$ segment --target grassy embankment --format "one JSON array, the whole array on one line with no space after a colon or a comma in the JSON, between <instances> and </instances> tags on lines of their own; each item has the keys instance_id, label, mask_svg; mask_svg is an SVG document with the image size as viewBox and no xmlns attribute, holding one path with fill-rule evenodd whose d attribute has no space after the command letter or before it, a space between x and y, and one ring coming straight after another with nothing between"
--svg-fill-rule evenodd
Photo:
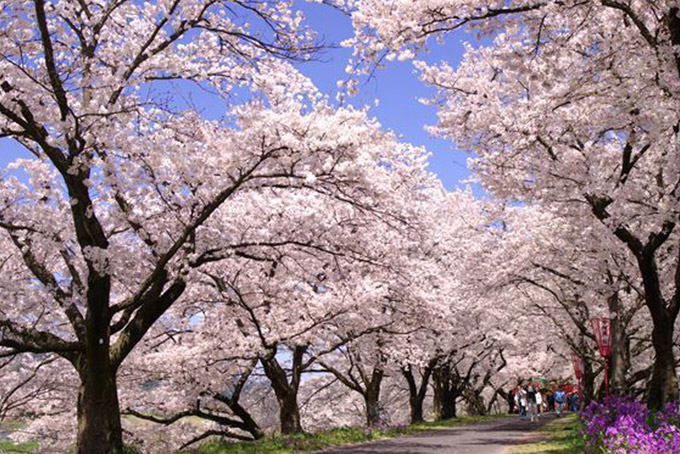
<instances>
[{"instance_id":1,"label":"grassy embankment","mask_svg":"<svg viewBox=\"0 0 680 454\"><path fill-rule=\"evenodd\" d=\"M35 452L38 447L38 443L34 442L25 443L21 444L14 444L8 441L0 441L0 453L28 453Z\"/></svg>"},{"instance_id":2,"label":"grassy embankment","mask_svg":"<svg viewBox=\"0 0 680 454\"><path fill-rule=\"evenodd\" d=\"M0 440L0 453L28 453L35 452L38 447L38 442L32 442L17 444L12 443L6 440ZM8 433L22 428L23 424L15 420L5 420L0 426L0 431Z\"/></svg>"},{"instance_id":3,"label":"grassy embankment","mask_svg":"<svg viewBox=\"0 0 680 454\"><path fill-rule=\"evenodd\" d=\"M362 428L341 428L309 434L302 434L290 436L269 436L255 442L244 443L240 442L231 443L225 442L209 442L190 452L194 454L286 454L309 451L314 451L330 447L419 434L428 431L481 422L507 416L506 414L480 417L462 417L445 421L421 423L403 427L369 431Z\"/></svg>"},{"instance_id":4,"label":"grassy embankment","mask_svg":"<svg viewBox=\"0 0 680 454\"><path fill-rule=\"evenodd\" d=\"M510 451L511 454L582 454L585 450L584 443L582 438L579 433L578 421L576 414L572 414L564 418L556 420L539 429L530 442L517 446Z\"/></svg>"}]
</instances>

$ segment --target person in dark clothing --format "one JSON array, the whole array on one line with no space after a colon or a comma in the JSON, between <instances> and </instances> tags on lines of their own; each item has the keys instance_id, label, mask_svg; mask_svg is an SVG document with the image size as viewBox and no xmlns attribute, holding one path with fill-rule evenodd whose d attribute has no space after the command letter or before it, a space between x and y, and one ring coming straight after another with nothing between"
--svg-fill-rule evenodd
<instances>
[{"instance_id":1,"label":"person in dark clothing","mask_svg":"<svg viewBox=\"0 0 680 454\"><path fill-rule=\"evenodd\" d=\"M578 404L578 394L575 392L569 395L569 407L570 411L575 412L579 411Z\"/></svg>"},{"instance_id":2,"label":"person in dark clothing","mask_svg":"<svg viewBox=\"0 0 680 454\"><path fill-rule=\"evenodd\" d=\"M554 391L550 390L547 394L548 411L554 411L555 409L555 396Z\"/></svg>"}]
</instances>

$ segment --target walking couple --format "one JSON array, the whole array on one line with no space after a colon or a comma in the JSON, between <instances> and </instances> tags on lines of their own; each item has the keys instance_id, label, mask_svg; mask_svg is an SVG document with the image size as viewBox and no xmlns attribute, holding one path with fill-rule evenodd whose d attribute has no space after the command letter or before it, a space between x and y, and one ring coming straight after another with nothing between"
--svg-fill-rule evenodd
<instances>
[{"instance_id":1,"label":"walking couple","mask_svg":"<svg viewBox=\"0 0 680 454\"><path fill-rule=\"evenodd\" d=\"M536 385L530 384L526 386L521 386L516 390L515 397L516 403L519 408L521 419L526 419L528 415L532 423L533 422L537 421L539 416L539 409L542 404L542 397Z\"/></svg>"}]
</instances>

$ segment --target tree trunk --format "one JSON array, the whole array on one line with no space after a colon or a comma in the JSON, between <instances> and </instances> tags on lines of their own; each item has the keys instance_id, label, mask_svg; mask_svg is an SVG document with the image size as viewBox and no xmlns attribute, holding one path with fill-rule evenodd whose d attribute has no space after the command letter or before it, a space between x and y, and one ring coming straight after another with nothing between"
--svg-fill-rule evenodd
<instances>
[{"instance_id":1,"label":"tree trunk","mask_svg":"<svg viewBox=\"0 0 680 454\"><path fill-rule=\"evenodd\" d=\"M610 313L619 314L612 319L612 351L610 359L608 362L609 368L609 388L611 394L623 394L627 392L626 385L626 379L630 366L630 361L629 340L621 314L620 300L618 296L618 292L614 292L608 300L608 306Z\"/></svg>"},{"instance_id":2,"label":"tree trunk","mask_svg":"<svg viewBox=\"0 0 680 454\"><path fill-rule=\"evenodd\" d=\"M439 367L434 371L433 376L434 397L433 398L434 414L435 420L442 420L454 418L456 417L456 396L452 388L450 374L447 367Z\"/></svg>"},{"instance_id":3,"label":"tree trunk","mask_svg":"<svg viewBox=\"0 0 680 454\"><path fill-rule=\"evenodd\" d=\"M372 428L381 426L384 422L381 417L381 410L379 400L379 392L373 391L369 388L363 396L365 404L367 426Z\"/></svg>"},{"instance_id":4,"label":"tree trunk","mask_svg":"<svg viewBox=\"0 0 680 454\"><path fill-rule=\"evenodd\" d=\"M423 372L420 387L417 386L411 365L410 365L402 369L402 373L407 380L409 391L409 400L411 420L411 424L422 422L424 421L423 405L426 394L428 384L432 369L431 365L426 366Z\"/></svg>"},{"instance_id":5,"label":"tree trunk","mask_svg":"<svg viewBox=\"0 0 680 454\"><path fill-rule=\"evenodd\" d=\"M419 423L424 421L423 404L423 400L417 395L411 395L409 399L411 419L411 424Z\"/></svg>"},{"instance_id":6,"label":"tree trunk","mask_svg":"<svg viewBox=\"0 0 680 454\"><path fill-rule=\"evenodd\" d=\"M380 426L387 422L382 419L380 403L380 393L382 381L384 376L384 372L381 367L374 367L374 368L370 377L370 381L366 381L366 388L363 394L366 409L367 427L375 427Z\"/></svg>"},{"instance_id":7,"label":"tree trunk","mask_svg":"<svg viewBox=\"0 0 680 454\"><path fill-rule=\"evenodd\" d=\"M457 411L455 399L445 398L442 394L438 394L435 390L434 397L434 419L438 421L455 418L457 417Z\"/></svg>"},{"instance_id":8,"label":"tree trunk","mask_svg":"<svg viewBox=\"0 0 680 454\"><path fill-rule=\"evenodd\" d=\"M232 413L242 421L243 425L242 430L243 430L251 434L254 440L262 438L265 434L251 415L239 402L241 390L245 380L243 380L237 387L234 393L229 396L218 394L212 396L214 399L228 406ZM251 375L249 371L247 375Z\"/></svg>"},{"instance_id":9,"label":"tree trunk","mask_svg":"<svg viewBox=\"0 0 680 454\"><path fill-rule=\"evenodd\" d=\"M122 452L123 446L120 414L115 373L104 376L97 376L91 373L85 373L81 380L78 397L77 407L78 427L77 454L113 454Z\"/></svg>"},{"instance_id":10,"label":"tree trunk","mask_svg":"<svg viewBox=\"0 0 680 454\"><path fill-rule=\"evenodd\" d=\"M280 398L277 397L280 410L280 414L281 434L291 434L303 432L297 398L297 393L291 394L290 393Z\"/></svg>"},{"instance_id":11,"label":"tree trunk","mask_svg":"<svg viewBox=\"0 0 680 454\"><path fill-rule=\"evenodd\" d=\"M424 395L422 399L418 391L419 391L414 378L411 366L409 365L408 367L403 369L402 372L407 381L409 390L409 399L411 424L421 422L424 420L423 415L423 405Z\"/></svg>"},{"instance_id":12,"label":"tree trunk","mask_svg":"<svg viewBox=\"0 0 680 454\"><path fill-rule=\"evenodd\" d=\"M245 430L250 433L255 440L262 438L265 434L264 432L246 409L236 402L235 401L232 405L228 405L231 411L238 417L242 420L245 426Z\"/></svg>"},{"instance_id":13,"label":"tree trunk","mask_svg":"<svg viewBox=\"0 0 680 454\"><path fill-rule=\"evenodd\" d=\"M669 320L669 317L662 317L661 321L654 324L652 335L652 341L655 353L655 359L651 379L648 386L647 397L648 406L652 409L657 410L664 408L667 403L678 399L679 395L678 390L678 380L675 368L675 363L673 351L673 321Z\"/></svg>"},{"instance_id":14,"label":"tree trunk","mask_svg":"<svg viewBox=\"0 0 680 454\"><path fill-rule=\"evenodd\" d=\"M647 393L647 406L653 410L661 410L669 401L677 400L679 391L673 351L673 343L674 325L678 314L680 291L677 287L680 276L680 262L675 264L676 287L674 296L668 305L663 295L656 259L654 255L663 242L656 241L660 234L654 236L650 235L650 239L647 244L637 256L639 268L642 276L645 293L645 303L650 313L653 324L652 337L652 343L655 353L655 359L652 374ZM672 228L666 231L671 234Z\"/></svg>"},{"instance_id":15,"label":"tree trunk","mask_svg":"<svg viewBox=\"0 0 680 454\"><path fill-rule=\"evenodd\" d=\"M86 328L86 340L85 353L79 357L75 364L81 381L79 389L77 405L78 429L77 454L117 454L123 451L122 430L116 380L117 370L111 359L109 318L108 311L109 280L91 272L88 281L88 310L85 322Z\"/></svg>"},{"instance_id":16,"label":"tree trunk","mask_svg":"<svg viewBox=\"0 0 680 454\"><path fill-rule=\"evenodd\" d=\"M655 361L647 393L647 406L653 410L662 409L668 401L676 400L679 394L678 379L674 365L673 342L674 325L680 310L680 261L674 263L675 286L672 298L668 302L664 297L656 256L656 252L665 245L676 227L676 222L667 219L657 232L649 234L645 244L623 225L619 225L613 232L620 240L624 242L636 258L643 283L645 302L653 322L652 341L655 352ZM610 215L606 210L613 200L607 197L588 197L595 215L605 224ZM680 42L680 22L674 17L673 34L673 40Z\"/></svg>"},{"instance_id":17,"label":"tree trunk","mask_svg":"<svg viewBox=\"0 0 680 454\"><path fill-rule=\"evenodd\" d=\"M302 371L302 362L306 347L302 346L298 346L293 349L292 368L290 382L286 370L281 366L276 358L277 349L275 348L266 356L260 359L266 375L269 379L276 396L280 411L280 426L282 434L302 433L303 431L297 398Z\"/></svg>"},{"instance_id":18,"label":"tree trunk","mask_svg":"<svg viewBox=\"0 0 680 454\"><path fill-rule=\"evenodd\" d=\"M483 416L487 414L485 404L481 394L481 390L470 387L464 392L464 398L467 403L467 414L477 416Z\"/></svg>"},{"instance_id":19,"label":"tree trunk","mask_svg":"<svg viewBox=\"0 0 680 454\"><path fill-rule=\"evenodd\" d=\"M593 371L592 363L583 359L583 369L581 387L582 385L582 406L584 407L587 405L593 400L595 391L595 375Z\"/></svg>"},{"instance_id":20,"label":"tree trunk","mask_svg":"<svg viewBox=\"0 0 680 454\"><path fill-rule=\"evenodd\" d=\"M515 403L514 394L512 390L509 391L511 392L506 392L502 389L498 391L498 393L506 402L508 406L508 413L512 415L515 411Z\"/></svg>"},{"instance_id":21,"label":"tree trunk","mask_svg":"<svg viewBox=\"0 0 680 454\"><path fill-rule=\"evenodd\" d=\"M609 387L611 394L621 394L626 392L625 385L625 378L628 371L628 350L627 352L628 343L624 332L620 329L620 325L613 320L613 337L612 354L610 360L608 361L610 382Z\"/></svg>"}]
</instances>

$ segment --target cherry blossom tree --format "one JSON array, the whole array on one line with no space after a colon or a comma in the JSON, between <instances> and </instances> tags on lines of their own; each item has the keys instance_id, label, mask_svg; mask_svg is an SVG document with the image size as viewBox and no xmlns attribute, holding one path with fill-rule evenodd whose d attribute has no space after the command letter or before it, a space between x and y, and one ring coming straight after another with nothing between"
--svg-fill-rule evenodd
<instances>
[{"instance_id":1,"label":"cherry blossom tree","mask_svg":"<svg viewBox=\"0 0 680 454\"><path fill-rule=\"evenodd\" d=\"M286 60L304 58L316 47L290 2L155 1L142 4L131 2L60 1L51 4L36 0L28 11L20 0L2 3L0 47L0 134L21 144L32 158L16 161L1 180L1 250L13 283L2 287L3 298L9 302L0 315L2 355L54 353L69 362L78 375L77 422L78 453L120 452L123 443L117 382L127 357L158 323L194 292L199 273L234 255L249 256L255 250L285 245L311 246L298 237L284 238L239 222L239 214L267 207L267 191L312 192L326 199L388 218L388 207L380 205L380 194L389 193L392 184L405 184L420 163L419 153L398 143L360 110L349 108L334 110ZM167 80L188 82L213 91L224 103L227 116L221 121L208 120L192 109L166 101ZM243 103L234 103L230 94L240 85L250 93Z\"/></svg>"},{"instance_id":2,"label":"cherry blossom tree","mask_svg":"<svg viewBox=\"0 0 680 454\"><path fill-rule=\"evenodd\" d=\"M211 267L203 268L192 295L186 295L173 320L167 313L128 362L125 370L137 375L143 387L151 381L163 384L144 394L140 389L126 390L125 401L134 406L126 412L139 418L167 426L175 435L159 437L166 444L182 432L174 447L188 446L210 436L244 439L260 437L259 408L245 409L239 400L254 366L259 362L261 372L268 380L278 403L280 431L285 434L299 432L303 429L298 399L303 377L317 361L353 342L365 342L361 337L393 323L383 312L386 284L396 273L393 257L400 250L394 247L397 238L417 229L407 224L402 232L371 213L348 209L344 202L334 202L310 193L299 211L290 196L270 194L266 210L256 210L254 214L242 213L238 218L245 226L257 225L269 235L289 239L287 244L268 245L262 240L258 248L245 249ZM230 364L248 361L249 366L235 377ZM144 445L153 444L156 438L146 430L140 433ZM202 428L181 422L199 418L211 422ZM178 367L168 368L162 359L171 355ZM225 384L235 380L238 386L223 392ZM178 352L186 352L186 359L177 360ZM390 195L403 197L397 187ZM362 327L357 320L369 320ZM225 343L225 333L230 333L229 341Z\"/></svg>"},{"instance_id":3,"label":"cherry blossom tree","mask_svg":"<svg viewBox=\"0 0 680 454\"><path fill-rule=\"evenodd\" d=\"M541 312L559 331L559 337L570 347L592 362L600 362L589 321L594 315L612 317L612 355L608 363L609 367L610 386L613 392L629 392L635 388L638 381L648 379L652 368L636 354L652 346L648 341L651 327L641 310L644 306L644 294L633 257L630 253L617 247L616 239L611 237L603 226L586 218L579 226L539 210L523 208L517 211L517 222L508 222L508 232L506 239L513 242L518 257L524 257L509 267L517 267L510 273L512 284L521 287L531 286L540 291L538 295L532 292L527 293L531 307ZM515 235L522 238L514 241L508 238Z\"/></svg>"},{"instance_id":4,"label":"cherry blossom tree","mask_svg":"<svg viewBox=\"0 0 680 454\"><path fill-rule=\"evenodd\" d=\"M252 400L255 396L250 379L256 365L256 361L243 361L221 358L219 376L210 372L207 361L196 364L196 350L192 342L173 348L173 355L176 359L169 368L164 354L145 355L145 369L135 371L135 378L139 383L127 380L121 394L124 400L135 406L124 409L123 413L127 415L126 428L130 431L136 446L143 447L147 450L172 451L189 447L210 437L227 438L248 441L256 440L264 436L264 429L258 421ZM159 362L163 362L165 373L159 373Z\"/></svg>"},{"instance_id":5,"label":"cherry blossom tree","mask_svg":"<svg viewBox=\"0 0 680 454\"><path fill-rule=\"evenodd\" d=\"M424 233L416 251L411 253L413 279L419 286L418 298L426 302L422 317L409 320L410 326L418 330L394 340L392 360L398 364L408 386L412 422L423 421L423 406L430 380L434 379L436 416L442 417L440 409L443 401L455 403L455 398L448 399L442 395L439 380L447 355L468 342L469 338L481 333L486 326L473 320L475 313L486 305L479 304L473 309L467 303L472 299L478 299L484 288L470 282L470 264L478 260L485 243L487 218L483 215L484 204L475 200L470 192L455 191L447 194L431 194L427 209L423 212ZM486 367L487 363L480 361L476 365Z\"/></svg>"},{"instance_id":6,"label":"cherry blossom tree","mask_svg":"<svg viewBox=\"0 0 680 454\"><path fill-rule=\"evenodd\" d=\"M454 30L467 28L489 38L489 45L468 46L463 63L455 69L446 63L433 66L418 62L424 80L441 90L439 124L432 131L479 155L473 165L484 187L500 198L540 204L558 209L574 220L587 215L601 223L634 258L644 289L645 302L653 327L651 338L656 356L646 400L654 409L679 396L673 349L674 327L680 307L677 252L678 180L678 89L680 81L680 58L675 50L680 41L680 22L676 2L624 2L613 0L597 2L553 2L531 1L491 2L438 0L419 2L368 0L350 4L357 36L347 44L354 46L359 68L390 58L412 58L427 45L428 37L442 37Z\"/></svg>"},{"instance_id":7,"label":"cherry blossom tree","mask_svg":"<svg viewBox=\"0 0 680 454\"><path fill-rule=\"evenodd\" d=\"M26 408L30 408L36 415L59 417L64 408L55 404L57 396L66 401L70 400L73 388L61 382L58 378L59 365L54 364L60 360L53 355L30 355L14 356L4 359L0 363L3 379L0 391L0 422L19 417Z\"/></svg>"}]
</instances>

